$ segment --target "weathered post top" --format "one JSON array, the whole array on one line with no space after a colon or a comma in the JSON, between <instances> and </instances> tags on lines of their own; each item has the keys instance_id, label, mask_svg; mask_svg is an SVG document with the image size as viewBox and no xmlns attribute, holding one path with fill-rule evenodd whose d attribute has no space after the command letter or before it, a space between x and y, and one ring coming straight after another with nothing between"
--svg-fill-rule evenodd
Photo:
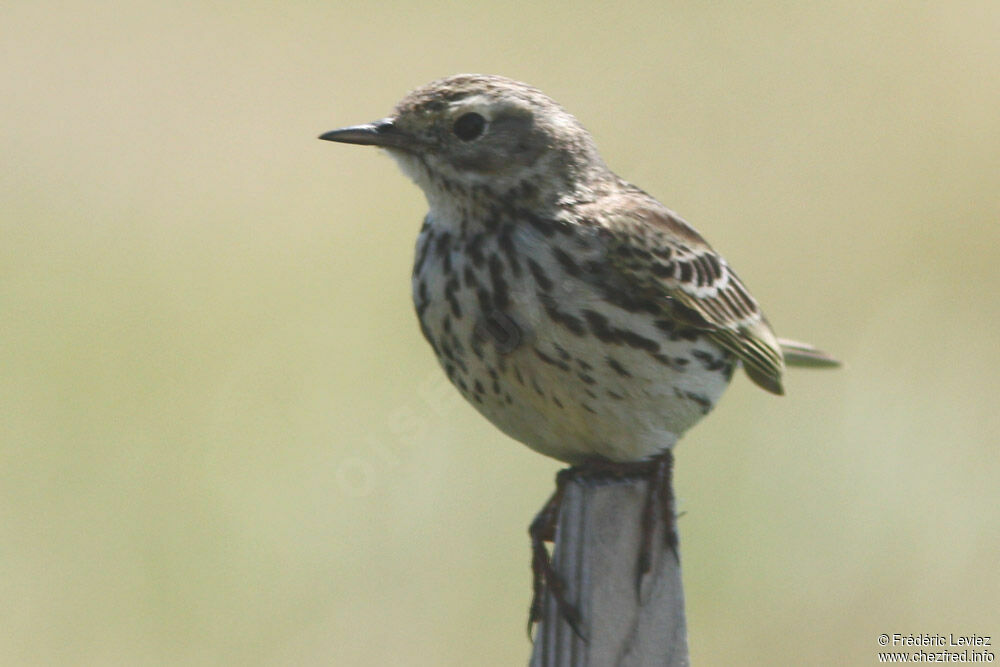
<instances>
[{"instance_id":1,"label":"weathered post top","mask_svg":"<svg viewBox=\"0 0 1000 667\"><path fill-rule=\"evenodd\" d=\"M649 479L591 479L584 477L569 480L562 500L555 539L554 569L563 579L569 601L577 607L581 617L581 631L586 640L576 634L561 614L550 590L546 590L541 620L536 629L530 667L687 666L689 662L680 561L663 533L667 526L676 531L676 517L672 515L663 520L661 503L653 503L651 568L636 587L644 524L643 516Z\"/></svg>"}]
</instances>

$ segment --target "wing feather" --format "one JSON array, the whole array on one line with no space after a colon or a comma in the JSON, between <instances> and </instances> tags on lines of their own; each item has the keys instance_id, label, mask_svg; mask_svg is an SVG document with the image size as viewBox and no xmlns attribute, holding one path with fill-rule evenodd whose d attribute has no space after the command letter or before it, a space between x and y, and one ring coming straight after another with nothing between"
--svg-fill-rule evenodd
<instances>
[{"instance_id":1,"label":"wing feather","mask_svg":"<svg viewBox=\"0 0 1000 667\"><path fill-rule=\"evenodd\" d=\"M699 329L738 358L753 381L771 393L782 394L783 356L781 346L757 303L732 269L690 225L644 193L629 193L615 196L622 201L602 200L590 209L588 217L599 226L607 243L608 262L619 275L622 283L662 304L664 314Z\"/></svg>"}]
</instances>

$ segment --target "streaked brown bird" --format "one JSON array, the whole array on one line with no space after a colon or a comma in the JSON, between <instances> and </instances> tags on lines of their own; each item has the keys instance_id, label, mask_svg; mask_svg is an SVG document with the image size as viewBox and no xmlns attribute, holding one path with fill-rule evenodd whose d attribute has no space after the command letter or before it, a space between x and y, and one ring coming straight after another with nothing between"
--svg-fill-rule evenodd
<instances>
[{"instance_id":1,"label":"streaked brown bird","mask_svg":"<svg viewBox=\"0 0 1000 667\"><path fill-rule=\"evenodd\" d=\"M429 207L418 237L411 287L421 329L450 380L476 409L509 436L548 456L576 465L595 461L642 464L669 452L681 435L711 410L729 384L735 367L741 364L752 381L771 393L782 394L785 364L824 366L838 363L809 345L778 339L758 305L732 268L689 224L648 194L612 173L601 158L591 136L571 114L534 87L500 76L464 74L437 80L408 94L385 119L323 133L321 139L384 148L425 193ZM535 529L536 542L551 538L550 523ZM552 576L546 561L540 574Z\"/></svg>"},{"instance_id":2,"label":"streaked brown bird","mask_svg":"<svg viewBox=\"0 0 1000 667\"><path fill-rule=\"evenodd\" d=\"M408 94L383 120L327 132L321 139L383 147L425 192L430 209L420 230L412 279L413 296L422 331L450 380L472 405L505 433L542 453L573 464L597 457L614 461L635 461L660 454L712 409L729 383L735 366L741 364L751 379L767 391L781 395L785 364L832 365L837 362L808 345L777 339L758 304L728 264L688 223L642 190L613 174L603 162L589 133L567 111L534 87L500 76L465 74L437 80Z\"/></svg>"}]
</instances>

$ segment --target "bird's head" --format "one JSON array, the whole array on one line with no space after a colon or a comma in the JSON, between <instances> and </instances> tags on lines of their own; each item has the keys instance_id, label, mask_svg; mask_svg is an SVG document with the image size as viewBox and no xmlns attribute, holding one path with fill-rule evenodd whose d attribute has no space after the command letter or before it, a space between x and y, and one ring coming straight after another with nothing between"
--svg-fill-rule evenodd
<instances>
[{"instance_id":1,"label":"bird's head","mask_svg":"<svg viewBox=\"0 0 1000 667\"><path fill-rule=\"evenodd\" d=\"M404 172L424 190L433 205L438 196L460 197L471 192L488 192L499 196L527 182L537 190L566 191L606 170L590 135L571 114L536 88L504 77L474 74L462 74L435 81L412 92L397 104L391 115L378 121L331 131L320 136L324 140L376 146L386 149L399 163Z\"/></svg>"}]
</instances>

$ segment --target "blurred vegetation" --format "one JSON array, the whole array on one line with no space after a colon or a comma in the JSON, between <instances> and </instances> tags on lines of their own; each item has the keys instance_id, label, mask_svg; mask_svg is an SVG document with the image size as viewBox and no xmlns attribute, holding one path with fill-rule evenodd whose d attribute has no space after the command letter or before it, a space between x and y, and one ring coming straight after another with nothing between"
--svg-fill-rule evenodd
<instances>
[{"instance_id":1,"label":"blurred vegetation","mask_svg":"<svg viewBox=\"0 0 1000 667\"><path fill-rule=\"evenodd\" d=\"M743 275L782 335L814 342L847 360L841 372L796 372L779 400L738 379L714 415L688 435L677 453L691 652L696 664L872 664L879 632L1000 634L1000 468L998 264L1000 260L1000 13L995 2L749 3L723 9L697 2L480 6L449 3L115 3L95 2L8 3L0 29L0 153L0 626L0 663L19 664L524 664L530 648L523 631L529 595L528 521L549 493L556 464L505 438L451 393L419 335L409 299L410 256L424 205L420 192L377 152L318 142L322 130L381 117L409 88L460 70L500 73L534 83L564 104L593 132L609 164L692 221Z\"/></svg>"}]
</instances>

